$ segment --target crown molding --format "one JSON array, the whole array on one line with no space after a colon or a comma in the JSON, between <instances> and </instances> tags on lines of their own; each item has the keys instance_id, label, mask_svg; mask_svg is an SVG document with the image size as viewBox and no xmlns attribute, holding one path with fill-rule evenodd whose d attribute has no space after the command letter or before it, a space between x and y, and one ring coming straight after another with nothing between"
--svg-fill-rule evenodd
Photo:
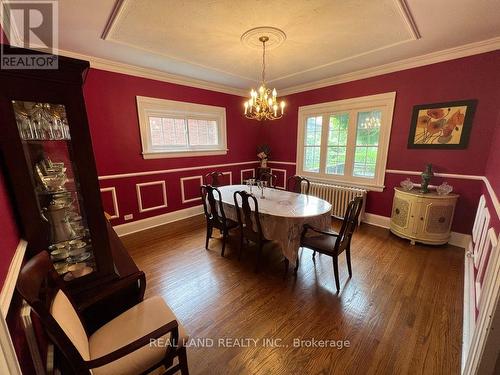
<instances>
[{"instance_id":1,"label":"crown molding","mask_svg":"<svg viewBox=\"0 0 500 375\"><path fill-rule=\"evenodd\" d=\"M156 69L141 67L119 62L65 50L58 49L54 52L59 55L89 61L91 68L98 69L123 74L164 82L172 83L192 87L234 95L245 97L247 94L246 90L202 80L197 79L165 72Z\"/></svg>"},{"instance_id":2,"label":"crown molding","mask_svg":"<svg viewBox=\"0 0 500 375\"><path fill-rule=\"evenodd\" d=\"M283 96L325 87L337 84L349 82L381 75L394 72L418 67L437 63L469 56L489 52L500 49L500 37L497 37L485 40L422 55L390 63L371 68L364 69L349 73L339 75L329 78L308 83L289 87L280 90L280 95Z\"/></svg>"}]
</instances>

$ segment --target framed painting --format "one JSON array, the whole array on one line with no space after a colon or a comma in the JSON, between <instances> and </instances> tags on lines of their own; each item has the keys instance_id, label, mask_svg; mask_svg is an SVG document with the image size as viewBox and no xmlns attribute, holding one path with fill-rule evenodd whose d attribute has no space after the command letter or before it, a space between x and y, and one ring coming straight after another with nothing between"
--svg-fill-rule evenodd
<instances>
[{"instance_id":1,"label":"framed painting","mask_svg":"<svg viewBox=\"0 0 500 375\"><path fill-rule=\"evenodd\" d=\"M451 102L420 105L414 106L410 129L408 144L408 148L443 149L466 149L471 131L472 122L478 100L464 100Z\"/></svg>"}]
</instances>

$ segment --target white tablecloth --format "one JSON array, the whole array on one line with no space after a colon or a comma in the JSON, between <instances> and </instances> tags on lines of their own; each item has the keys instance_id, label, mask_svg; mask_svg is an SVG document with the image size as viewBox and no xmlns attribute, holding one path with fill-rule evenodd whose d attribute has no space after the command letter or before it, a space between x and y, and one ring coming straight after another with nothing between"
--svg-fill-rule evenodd
<instances>
[{"instance_id":1,"label":"white tablecloth","mask_svg":"<svg viewBox=\"0 0 500 375\"><path fill-rule=\"evenodd\" d=\"M296 264L297 257L300 244L300 237L304 224L309 224L322 229L326 229L330 227L331 221L331 204L324 200L311 196L276 189L266 188L264 193L265 199L261 199L261 191L255 185L251 190L258 201L259 211L259 216L265 238L277 242L280 246L284 256L290 261L292 265ZM247 185L229 185L220 187L225 214L230 219L237 220L237 216L233 198L234 192L243 190L250 191Z\"/></svg>"}]
</instances>

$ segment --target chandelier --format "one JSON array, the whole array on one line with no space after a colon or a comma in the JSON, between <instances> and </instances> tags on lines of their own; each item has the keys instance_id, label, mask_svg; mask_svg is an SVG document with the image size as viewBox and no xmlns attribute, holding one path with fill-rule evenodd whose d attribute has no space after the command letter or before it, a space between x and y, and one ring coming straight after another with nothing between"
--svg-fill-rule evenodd
<instances>
[{"instance_id":1,"label":"chandelier","mask_svg":"<svg viewBox=\"0 0 500 375\"><path fill-rule=\"evenodd\" d=\"M273 120L280 119L284 113L285 102L281 101L278 105L277 92L275 88L271 89L267 88L265 82L265 62L266 42L269 41L269 37L265 36L261 36L259 40L262 44L263 48L262 63L262 81L258 90L251 89L250 99L244 103L244 114L246 118L252 119L260 121L265 120Z\"/></svg>"}]
</instances>

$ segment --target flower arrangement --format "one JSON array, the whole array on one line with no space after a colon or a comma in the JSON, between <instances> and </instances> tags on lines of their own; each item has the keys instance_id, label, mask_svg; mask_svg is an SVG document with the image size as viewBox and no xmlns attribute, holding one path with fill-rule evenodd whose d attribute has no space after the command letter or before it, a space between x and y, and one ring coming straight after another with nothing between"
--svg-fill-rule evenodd
<instances>
[{"instance_id":1,"label":"flower arrangement","mask_svg":"<svg viewBox=\"0 0 500 375\"><path fill-rule=\"evenodd\" d=\"M271 151L269 146L265 144L257 147L257 156L260 162L260 167L262 168L266 168L267 166L267 162L269 158L270 154Z\"/></svg>"}]
</instances>

